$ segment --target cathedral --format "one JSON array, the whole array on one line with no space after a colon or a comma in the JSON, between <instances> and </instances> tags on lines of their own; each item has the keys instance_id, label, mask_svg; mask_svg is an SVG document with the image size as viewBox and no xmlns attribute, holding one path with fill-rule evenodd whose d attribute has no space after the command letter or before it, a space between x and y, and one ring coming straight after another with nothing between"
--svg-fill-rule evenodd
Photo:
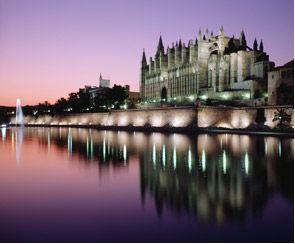
<instances>
[{"instance_id":1,"label":"cathedral","mask_svg":"<svg viewBox=\"0 0 295 244\"><path fill-rule=\"evenodd\" d=\"M195 99L240 100L250 103L257 99L263 99L263 94L267 93L267 74L270 69L274 67L274 63L269 61L269 57L264 51L262 40L258 46L256 38L253 44L248 46L244 32L242 30L239 38L231 37L226 36L222 26L219 31L218 35L215 35L207 29L203 35L200 29L196 41L190 40L187 45L180 40L165 50L161 35L160 37L155 56L150 58L148 63L144 50L143 53L140 71L140 93L142 102L179 101L194 101Z\"/></svg>"}]
</instances>

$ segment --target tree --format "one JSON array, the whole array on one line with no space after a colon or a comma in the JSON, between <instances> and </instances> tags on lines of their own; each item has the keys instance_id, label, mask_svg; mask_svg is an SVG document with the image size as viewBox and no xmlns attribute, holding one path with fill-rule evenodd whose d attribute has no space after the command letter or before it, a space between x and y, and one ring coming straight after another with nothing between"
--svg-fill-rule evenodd
<instances>
[{"instance_id":1,"label":"tree","mask_svg":"<svg viewBox=\"0 0 295 244\"><path fill-rule=\"evenodd\" d=\"M278 121L279 123L278 122L278 127L281 128L287 125L284 124L287 123L289 124L291 121L291 115L286 112L285 109L281 108L282 109L277 109L277 111L275 111L273 120L271 121L275 122Z\"/></svg>"},{"instance_id":2,"label":"tree","mask_svg":"<svg viewBox=\"0 0 295 244\"><path fill-rule=\"evenodd\" d=\"M110 92L111 99L113 103L117 102L121 104L123 103L126 98L128 98L128 92L127 94L126 88L123 87L119 85L114 85Z\"/></svg>"}]
</instances>

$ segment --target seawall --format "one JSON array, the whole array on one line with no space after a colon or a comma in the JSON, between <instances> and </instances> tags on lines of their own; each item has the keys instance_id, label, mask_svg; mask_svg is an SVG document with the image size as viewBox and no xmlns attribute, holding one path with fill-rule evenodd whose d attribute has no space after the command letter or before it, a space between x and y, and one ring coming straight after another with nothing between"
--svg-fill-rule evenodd
<instances>
[{"instance_id":1,"label":"seawall","mask_svg":"<svg viewBox=\"0 0 295 244\"><path fill-rule=\"evenodd\" d=\"M294 108L290 106L244 107L240 108L232 107L205 107L187 107L163 108L124 110L111 111L107 113L90 113L68 114L52 116L48 115L42 115L37 117L31 116L26 116L24 119L24 124L30 126L28 125L64 126L94 126L110 128L111 127L116 127L121 128L126 127L130 128L134 127L139 128L153 128L157 129L164 128L211 128L242 129L248 128L255 124L258 109L262 110L266 120L264 124L270 128L275 128L278 122L273 122L275 111L279 108L283 108L292 118L290 125L292 128L294 125ZM11 123L15 124L15 118L12 118Z\"/></svg>"}]
</instances>

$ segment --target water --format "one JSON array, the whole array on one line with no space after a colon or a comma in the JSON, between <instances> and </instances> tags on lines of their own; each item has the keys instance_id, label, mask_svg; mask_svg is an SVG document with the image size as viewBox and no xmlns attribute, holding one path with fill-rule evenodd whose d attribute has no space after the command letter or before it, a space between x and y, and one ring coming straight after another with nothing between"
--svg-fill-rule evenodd
<instances>
[{"instance_id":1,"label":"water","mask_svg":"<svg viewBox=\"0 0 295 244\"><path fill-rule=\"evenodd\" d=\"M16 101L16 115L15 124L18 125L23 126L24 124L24 119L23 112L21 106L21 100L18 98Z\"/></svg>"},{"instance_id":2,"label":"water","mask_svg":"<svg viewBox=\"0 0 295 244\"><path fill-rule=\"evenodd\" d=\"M83 129L51 128L26 128L22 130L1 128L0 139L0 242L106 242L110 241L121 242L164 242L189 242L227 242L231 241L256 242L293 241L293 143L293 139L269 137L221 134L223 135L203 135L189 137L179 134L166 135L157 133L147 135L142 133L112 132Z\"/></svg>"}]
</instances>

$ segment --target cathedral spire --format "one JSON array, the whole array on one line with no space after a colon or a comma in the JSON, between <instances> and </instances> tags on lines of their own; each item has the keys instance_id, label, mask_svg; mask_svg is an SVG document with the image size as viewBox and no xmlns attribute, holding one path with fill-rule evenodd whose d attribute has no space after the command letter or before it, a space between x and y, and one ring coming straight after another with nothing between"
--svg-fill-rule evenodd
<instances>
[{"instance_id":1,"label":"cathedral spire","mask_svg":"<svg viewBox=\"0 0 295 244\"><path fill-rule=\"evenodd\" d=\"M264 51L264 48L262 40L261 41L259 47L259 51L262 52Z\"/></svg>"},{"instance_id":2,"label":"cathedral spire","mask_svg":"<svg viewBox=\"0 0 295 244\"><path fill-rule=\"evenodd\" d=\"M201 29L200 27L198 34L198 41L202 40L202 34Z\"/></svg>"},{"instance_id":3,"label":"cathedral spire","mask_svg":"<svg viewBox=\"0 0 295 244\"><path fill-rule=\"evenodd\" d=\"M253 50L256 51L258 50L258 46L256 38L255 39L253 45Z\"/></svg>"},{"instance_id":4,"label":"cathedral spire","mask_svg":"<svg viewBox=\"0 0 295 244\"><path fill-rule=\"evenodd\" d=\"M219 31L219 35L224 36L225 34L224 35L224 30L223 26L221 26Z\"/></svg>"},{"instance_id":5,"label":"cathedral spire","mask_svg":"<svg viewBox=\"0 0 295 244\"><path fill-rule=\"evenodd\" d=\"M210 39L209 38L209 32L207 28L206 31L206 35L205 33L206 37L206 40Z\"/></svg>"},{"instance_id":6,"label":"cathedral spire","mask_svg":"<svg viewBox=\"0 0 295 244\"><path fill-rule=\"evenodd\" d=\"M99 81L100 81L104 78L102 78L102 74L100 73L99 77Z\"/></svg>"},{"instance_id":7,"label":"cathedral spire","mask_svg":"<svg viewBox=\"0 0 295 244\"><path fill-rule=\"evenodd\" d=\"M247 45L245 36L243 28L240 35L240 45L242 49L242 50L246 50Z\"/></svg>"},{"instance_id":8,"label":"cathedral spire","mask_svg":"<svg viewBox=\"0 0 295 244\"><path fill-rule=\"evenodd\" d=\"M161 35L160 36L157 48L157 53L159 54L161 52L165 53L164 52L164 47Z\"/></svg>"},{"instance_id":9,"label":"cathedral spire","mask_svg":"<svg viewBox=\"0 0 295 244\"><path fill-rule=\"evenodd\" d=\"M146 56L145 53L145 49L143 49L142 60L142 67L146 66L147 64Z\"/></svg>"},{"instance_id":10,"label":"cathedral spire","mask_svg":"<svg viewBox=\"0 0 295 244\"><path fill-rule=\"evenodd\" d=\"M182 48L182 42L180 38L179 41L179 47Z\"/></svg>"}]
</instances>

